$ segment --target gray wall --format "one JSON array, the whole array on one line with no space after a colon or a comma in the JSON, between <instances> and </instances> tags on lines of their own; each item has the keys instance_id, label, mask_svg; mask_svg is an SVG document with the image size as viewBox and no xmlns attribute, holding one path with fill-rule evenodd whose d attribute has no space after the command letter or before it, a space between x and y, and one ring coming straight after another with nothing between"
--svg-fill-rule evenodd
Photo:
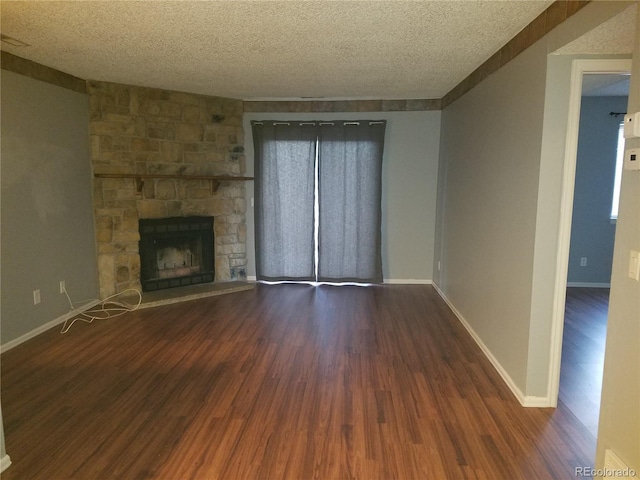
<instances>
[{"instance_id":1,"label":"gray wall","mask_svg":"<svg viewBox=\"0 0 640 480\"><path fill-rule=\"evenodd\" d=\"M442 269L434 275L435 282L478 335L518 390L526 397L544 398L548 394L551 325L553 307L561 191L568 104L569 76L556 87L557 78L548 71L549 54L615 15L632 4L619 2L595 2L588 5L443 111L435 261L441 261ZM561 67L570 73L570 63Z\"/></svg>"},{"instance_id":2,"label":"gray wall","mask_svg":"<svg viewBox=\"0 0 640 480\"><path fill-rule=\"evenodd\" d=\"M543 97L545 80L544 55L533 55L530 50L539 48L536 44L443 111L441 155L446 172L441 189L444 201L442 240L439 253L442 271L437 283L451 302L475 331L518 386L524 391L527 363L526 352L528 348L530 303L537 191L542 129L543 103L530 100Z\"/></svg>"},{"instance_id":3,"label":"gray wall","mask_svg":"<svg viewBox=\"0 0 640 480\"><path fill-rule=\"evenodd\" d=\"M91 178L88 135L88 97L84 95L7 71L2 70L1 167L2 220L1 243L2 270L1 321L2 344L9 342L67 313L70 309L65 296L59 293L59 281L65 280L68 291L74 300L97 298L98 293L91 193ZM42 302L34 306L32 291L40 288Z\"/></svg>"},{"instance_id":4,"label":"gray wall","mask_svg":"<svg viewBox=\"0 0 640 480\"><path fill-rule=\"evenodd\" d=\"M632 468L640 473L640 283L630 278L628 272L630 250L640 251L640 171L623 170L620 207L616 230L608 321L597 450L596 466L603 466L605 449L612 449ZM640 8L638 8L635 36L630 92L627 112L640 112ZM640 137L626 141L626 148L640 148Z\"/></svg>"},{"instance_id":5,"label":"gray wall","mask_svg":"<svg viewBox=\"0 0 640 480\"><path fill-rule=\"evenodd\" d=\"M575 187L568 274L568 283L610 284L615 232L615 222L611 222L610 215L613 191L619 125L623 118L609 115L610 112L626 112L628 97L610 97L582 97L581 107ZM580 267L580 257L587 257L587 266Z\"/></svg>"},{"instance_id":6,"label":"gray wall","mask_svg":"<svg viewBox=\"0 0 640 480\"><path fill-rule=\"evenodd\" d=\"M383 164L382 235L383 274L386 281L431 281L433 273L433 257L439 146L441 112L436 111L420 112L326 113L301 114L297 113L248 113L244 114L245 143L247 163L247 175L253 176L253 143L250 121L255 120L294 120L387 119ZM248 276L255 276L255 246L253 210L250 202L253 195L253 184L247 184L248 207L247 222Z\"/></svg>"}]
</instances>

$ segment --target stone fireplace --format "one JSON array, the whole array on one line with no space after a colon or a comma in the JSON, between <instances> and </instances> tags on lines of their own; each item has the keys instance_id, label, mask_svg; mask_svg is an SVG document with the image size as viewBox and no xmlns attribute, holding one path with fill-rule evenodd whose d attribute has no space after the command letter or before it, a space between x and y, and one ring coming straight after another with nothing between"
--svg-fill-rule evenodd
<instances>
[{"instance_id":1,"label":"stone fireplace","mask_svg":"<svg viewBox=\"0 0 640 480\"><path fill-rule=\"evenodd\" d=\"M148 219L161 219L187 217L212 217L214 237L212 255L213 269L210 273L216 282L246 279L246 214L245 181L222 181L217 189L212 187L211 182L196 176L226 175L241 176L245 171L242 118L243 107L240 100L100 82L88 82L90 111L91 160L94 174L158 175L160 178L94 178L93 200L94 204L100 290L102 298L130 288L141 289L142 264L140 253L140 227ZM168 249L163 254L168 256L177 269L188 265L177 265L188 260ZM190 178L167 178L163 176L186 176Z\"/></svg>"}]
</instances>

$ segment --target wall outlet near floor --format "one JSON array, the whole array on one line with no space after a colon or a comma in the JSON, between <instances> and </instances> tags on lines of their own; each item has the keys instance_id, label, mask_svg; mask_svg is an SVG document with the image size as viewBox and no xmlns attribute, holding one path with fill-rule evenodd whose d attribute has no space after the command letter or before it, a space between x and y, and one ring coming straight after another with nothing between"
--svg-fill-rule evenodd
<instances>
[{"instance_id":1,"label":"wall outlet near floor","mask_svg":"<svg viewBox=\"0 0 640 480\"><path fill-rule=\"evenodd\" d=\"M62 294L66 292L66 287L65 280L61 280L59 283L59 288L60 294Z\"/></svg>"},{"instance_id":2,"label":"wall outlet near floor","mask_svg":"<svg viewBox=\"0 0 640 480\"><path fill-rule=\"evenodd\" d=\"M587 257L581 257L580 262L580 266L583 267L587 266Z\"/></svg>"},{"instance_id":3,"label":"wall outlet near floor","mask_svg":"<svg viewBox=\"0 0 640 480\"><path fill-rule=\"evenodd\" d=\"M33 291L33 299L34 305L37 305L41 303L41 296L40 291L41 290L37 289Z\"/></svg>"}]
</instances>

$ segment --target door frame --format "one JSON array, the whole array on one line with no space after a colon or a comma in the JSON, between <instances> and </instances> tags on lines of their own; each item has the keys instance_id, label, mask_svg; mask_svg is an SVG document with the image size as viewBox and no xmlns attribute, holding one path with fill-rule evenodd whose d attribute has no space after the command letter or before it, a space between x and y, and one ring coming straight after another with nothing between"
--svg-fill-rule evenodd
<instances>
[{"instance_id":1,"label":"door frame","mask_svg":"<svg viewBox=\"0 0 640 480\"><path fill-rule=\"evenodd\" d=\"M567 282L575 180L582 91L582 80L584 74L627 74L631 73L632 59L577 59L572 62L571 80L569 96L569 105L561 197L560 204L560 217L557 250L553 310L547 395L552 407L556 407L559 393L563 330L564 330L565 301Z\"/></svg>"}]
</instances>

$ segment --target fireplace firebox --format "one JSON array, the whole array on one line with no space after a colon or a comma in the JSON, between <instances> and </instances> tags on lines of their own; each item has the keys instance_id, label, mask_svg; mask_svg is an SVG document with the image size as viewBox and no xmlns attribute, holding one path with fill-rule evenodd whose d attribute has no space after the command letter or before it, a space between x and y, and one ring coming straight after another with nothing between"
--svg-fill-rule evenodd
<instances>
[{"instance_id":1,"label":"fireplace firebox","mask_svg":"<svg viewBox=\"0 0 640 480\"><path fill-rule=\"evenodd\" d=\"M215 274L214 269L214 244L213 217L174 217L161 219L139 219L139 225L140 237L139 248L141 263L141 283L143 291L150 291L213 282Z\"/></svg>"}]
</instances>

